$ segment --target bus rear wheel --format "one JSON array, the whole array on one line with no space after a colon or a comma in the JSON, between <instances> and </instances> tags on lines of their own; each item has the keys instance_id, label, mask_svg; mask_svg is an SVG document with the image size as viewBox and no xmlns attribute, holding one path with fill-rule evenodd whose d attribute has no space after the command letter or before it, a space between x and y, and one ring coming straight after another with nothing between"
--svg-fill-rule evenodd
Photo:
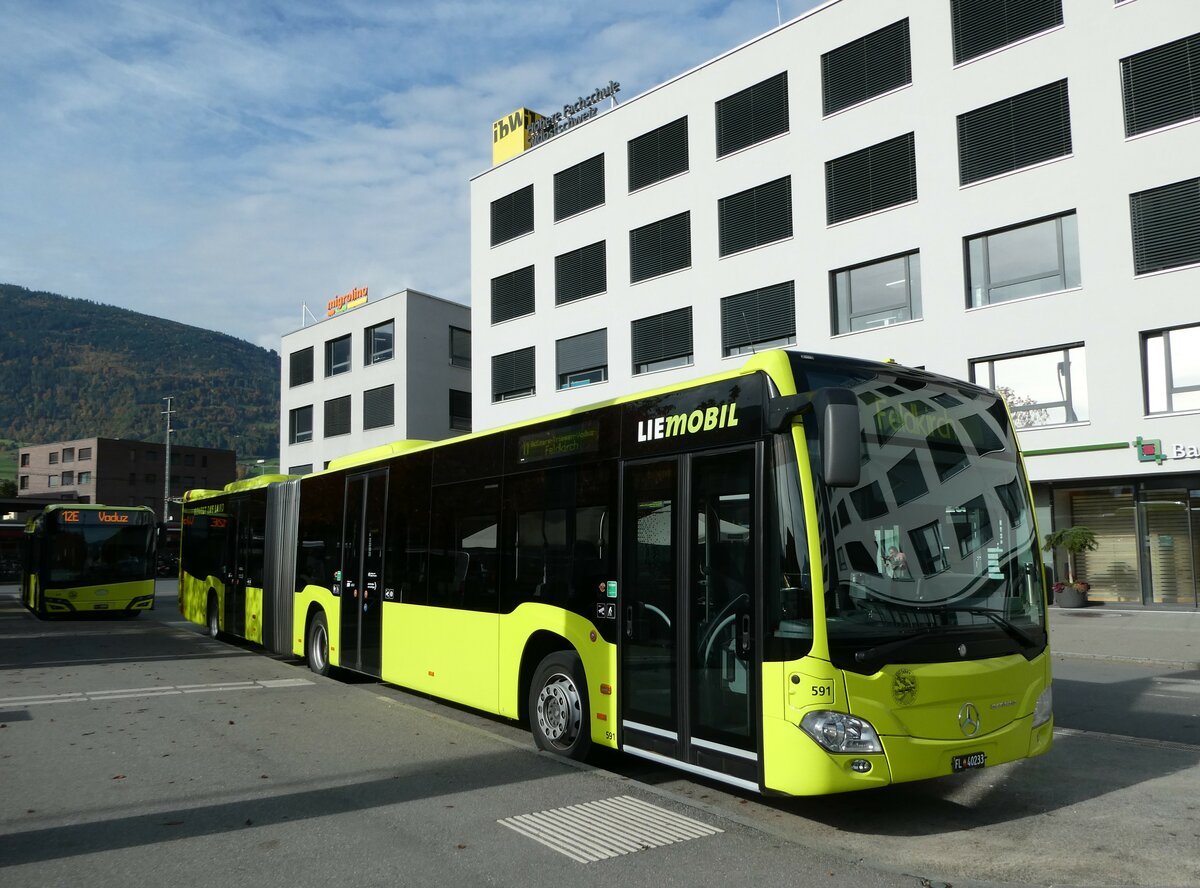
<instances>
[{"instance_id":1,"label":"bus rear wheel","mask_svg":"<svg viewBox=\"0 0 1200 888\"><path fill-rule=\"evenodd\" d=\"M544 658L537 669L530 687L528 704L530 724L536 747L575 760L583 760L590 750L591 742L587 714L589 710L585 673L579 655L573 651L557 651Z\"/></svg>"},{"instance_id":2,"label":"bus rear wheel","mask_svg":"<svg viewBox=\"0 0 1200 888\"><path fill-rule=\"evenodd\" d=\"M328 676L330 672L329 649L329 636L326 619L323 613L317 613L310 622L307 636L306 651L307 662L311 671L322 676Z\"/></svg>"},{"instance_id":3,"label":"bus rear wheel","mask_svg":"<svg viewBox=\"0 0 1200 888\"><path fill-rule=\"evenodd\" d=\"M211 639L215 639L219 638L220 632L219 611L215 594L210 594L208 599L207 608L207 617L206 621L207 629L207 633Z\"/></svg>"}]
</instances>

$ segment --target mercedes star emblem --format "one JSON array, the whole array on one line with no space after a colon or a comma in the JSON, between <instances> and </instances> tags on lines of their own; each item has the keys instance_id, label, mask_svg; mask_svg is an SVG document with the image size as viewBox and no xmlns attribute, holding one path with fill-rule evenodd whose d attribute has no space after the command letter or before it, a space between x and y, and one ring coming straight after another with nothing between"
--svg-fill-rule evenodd
<instances>
[{"instance_id":1,"label":"mercedes star emblem","mask_svg":"<svg viewBox=\"0 0 1200 888\"><path fill-rule=\"evenodd\" d=\"M980 719L980 714L976 706L972 703L968 702L963 705L958 714L958 722L964 736L971 737L977 734L980 729L981 724Z\"/></svg>"}]
</instances>

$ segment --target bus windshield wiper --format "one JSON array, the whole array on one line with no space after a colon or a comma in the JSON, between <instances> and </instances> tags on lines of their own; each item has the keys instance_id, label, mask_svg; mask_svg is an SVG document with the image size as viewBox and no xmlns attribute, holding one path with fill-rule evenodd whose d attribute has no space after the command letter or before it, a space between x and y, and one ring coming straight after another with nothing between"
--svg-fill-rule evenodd
<instances>
[{"instance_id":1,"label":"bus windshield wiper","mask_svg":"<svg viewBox=\"0 0 1200 888\"><path fill-rule=\"evenodd\" d=\"M970 608L959 611L975 615L987 617L1003 629L1008 635L1027 647L1036 647L1038 642L1009 620L1001 615L1001 612L992 609L976 608Z\"/></svg>"},{"instance_id":2,"label":"bus windshield wiper","mask_svg":"<svg viewBox=\"0 0 1200 888\"><path fill-rule=\"evenodd\" d=\"M934 627L888 642L869 648L857 651L854 656L857 662L864 662L870 659L887 656L905 648L916 642L928 639L929 636L942 633L944 631L942 627Z\"/></svg>"}]
</instances>

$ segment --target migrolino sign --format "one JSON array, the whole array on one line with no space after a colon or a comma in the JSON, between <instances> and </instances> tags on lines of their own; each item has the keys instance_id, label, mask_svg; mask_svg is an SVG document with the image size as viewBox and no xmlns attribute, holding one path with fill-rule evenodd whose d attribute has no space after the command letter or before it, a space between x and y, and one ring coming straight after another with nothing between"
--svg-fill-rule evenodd
<instances>
[{"instance_id":1,"label":"migrolino sign","mask_svg":"<svg viewBox=\"0 0 1200 888\"><path fill-rule=\"evenodd\" d=\"M336 296L327 303L327 318L335 315L361 306L368 302L368 288L360 287L340 296Z\"/></svg>"}]
</instances>

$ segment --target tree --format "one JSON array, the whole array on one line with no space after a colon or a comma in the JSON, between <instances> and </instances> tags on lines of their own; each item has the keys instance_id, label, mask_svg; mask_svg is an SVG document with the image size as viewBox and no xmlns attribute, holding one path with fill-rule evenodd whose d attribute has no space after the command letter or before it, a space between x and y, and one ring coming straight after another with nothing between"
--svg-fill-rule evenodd
<instances>
[{"instance_id":1,"label":"tree","mask_svg":"<svg viewBox=\"0 0 1200 888\"><path fill-rule=\"evenodd\" d=\"M1072 584L1076 582L1074 563L1074 556L1083 552L1098 549L1098 543L1094 533L1090 528L1083 526L1074 526L1058 530L1046 535L1044 541L1045 549L1063 549L1068 555L1068 582Z\"/></svg>"},{"instance_id":2,"label":"tree","mask_svg":"<svg viewBox=\"0 0 1200 888\"><path fill-rule=\"evenodd\" d=\"M0 479L0 497L16 497L18 493L17 485L15 481L11 479Z\"/></svg>"}]
</instances>

